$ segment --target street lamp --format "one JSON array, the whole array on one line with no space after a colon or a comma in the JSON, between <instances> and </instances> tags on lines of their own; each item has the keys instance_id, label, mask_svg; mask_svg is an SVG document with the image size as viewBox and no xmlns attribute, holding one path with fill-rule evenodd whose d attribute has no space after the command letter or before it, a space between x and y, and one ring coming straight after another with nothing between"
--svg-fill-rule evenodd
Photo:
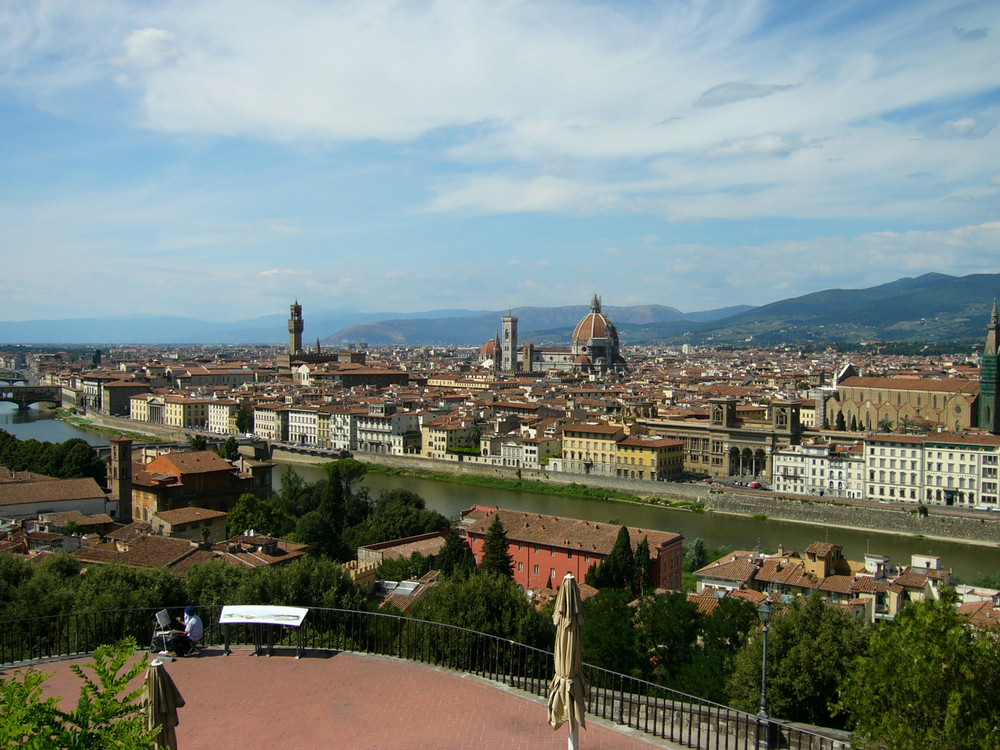
<instances>
[{"instance_id":1,"label":"street lamp","mask_svg":"<svg viewBox=\"0 0 1000 750\"><path fill-rule=\"evenodd\" d=\"M770 738L768 708L768 640L769 626L773 613L773 607L769 600L765 600L757 610L758 618L762 624L763 640L761 697L761 708L758 715L759 721L765 728L765 748L770 748Z\"/></svg>"}]
</instances>

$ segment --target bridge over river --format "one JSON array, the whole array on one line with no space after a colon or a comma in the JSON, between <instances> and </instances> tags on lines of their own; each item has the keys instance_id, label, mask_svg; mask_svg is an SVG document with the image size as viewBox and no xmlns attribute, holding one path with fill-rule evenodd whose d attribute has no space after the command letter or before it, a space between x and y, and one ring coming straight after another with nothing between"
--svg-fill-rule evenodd
<instances>
[{"instance_id":1,"label":"bridge over river","mask_svg":"<svg viewBox=\"0 0 1000 750\"><path fill-rule=\"evenodd\" d=\"M61 388L57 386L19 385L10 385L0 384L0 402L5 401L17 404L19 409L28 409L32 404L44 402L59 405L61 401Z\"/></svg>"}]
</instances>

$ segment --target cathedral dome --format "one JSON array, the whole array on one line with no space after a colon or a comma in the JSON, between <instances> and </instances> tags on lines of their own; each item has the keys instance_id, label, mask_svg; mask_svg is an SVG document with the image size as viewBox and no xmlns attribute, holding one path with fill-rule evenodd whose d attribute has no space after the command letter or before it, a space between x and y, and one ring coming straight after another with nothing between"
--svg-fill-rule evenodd
<instances>
[{"instance_id":1,"label":"cathedral dome","mask_svg":"<svg viewBox=\"0 0 1000 750\"><path fill-rule=\"evenodd\" d=\"M480 353L480 357L494 357L497 351L497 343L495 339L490 339L481 346Z\"/></svg>"},{"instance_id":2,"label":"cathedral dome","mask_svg":"<svg viewBox=\"0 0 1000 750\"><path fill-rule=\"evenodd\" d=\"M573 345L585 344L592 339L613 339L617 342L617 331L609 319L602 313L600 298L595 295L591 305L591 311L581 319L574 330L572 338Z\"/></svg>"}]
</instances>

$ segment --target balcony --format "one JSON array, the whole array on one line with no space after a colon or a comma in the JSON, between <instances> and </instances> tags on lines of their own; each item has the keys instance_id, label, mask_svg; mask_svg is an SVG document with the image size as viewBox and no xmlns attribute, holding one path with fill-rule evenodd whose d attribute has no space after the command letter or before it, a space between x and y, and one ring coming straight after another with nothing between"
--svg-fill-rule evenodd
<instances>
[{"instance_id":1,"label":"balcony","mask_svg":"<svg viewBox=\"0 0 1000 750\"><path fill-rule=\"evenodd\" d=\"M311 608L301 629L246 625L218 626L218 607L205 607L200 611L206 626L201 655L166 663L187 705L179 713L178 746L187 750L255 747L352 748L565 748L566 729L555 732L547 725L546 698L553 669L552 654L506 640L450 626L389 615ZM586 746L608 750L644 750L657 747L744 750L760 747L765 730L757 716L689 696L644 681L584 665L591 690L587 711ZM83 683L69 669L96 646L129 635L146 642L151 637L154 609L79 614L0 623L0 663L7 673L30 664L54 676L43 684L45 695L62 696L64 709L71 709ZM846 738L823 736L771 720L771 749L850 750ZM235 646L225 655L227 644L258 643L261 647ZM267 656L266 641L275 641L274 656ZM304 657L295 659L298 645ZM136 658L149 659L144 650Z\"/></svg>"}]
</instances>

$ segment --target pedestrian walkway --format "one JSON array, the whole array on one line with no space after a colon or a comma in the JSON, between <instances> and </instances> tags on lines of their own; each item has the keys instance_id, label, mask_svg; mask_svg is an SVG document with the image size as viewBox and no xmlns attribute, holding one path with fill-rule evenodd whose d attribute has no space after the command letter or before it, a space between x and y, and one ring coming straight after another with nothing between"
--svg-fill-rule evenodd
<instances>
[{"instance_id":1,"label":"pedestrian walkway","mask_svg":"<svg viewBox=\"0 0 1000 750\"><path fill-rule=\"evenodd\" d=\"M313 652L298 660L286 654L258 658L248 651L236 651L229 657L207 648L202 656L165 663L186 701L177 731L179 750L222 750L246 747L353 750L455 750L467 748L497 750L563 750L567 745L567 729L553 730L547 723L546 705L541 699L470 676L380 656ZM650 750L676 747L610 723L588 717L587 730L581 730L581 747L597 750ZM54 674L45 684L46 694L62 696L64 708L74 706L82 683L69 668L89 659L39 664L40 671Z\"/></svg>"}]
</instances>

